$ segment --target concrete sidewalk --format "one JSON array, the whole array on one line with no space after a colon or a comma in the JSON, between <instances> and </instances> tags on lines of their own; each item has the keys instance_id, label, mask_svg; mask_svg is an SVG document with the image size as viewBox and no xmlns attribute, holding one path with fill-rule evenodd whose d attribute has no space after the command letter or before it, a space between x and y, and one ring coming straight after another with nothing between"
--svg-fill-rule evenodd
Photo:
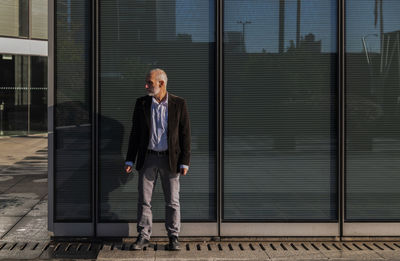
<instances>
[{"instance_id":1,"label":"concrete sidewalk","mask_svg":"<svg viewBox=\"0 0 400 261\"><path fill-rule=\"evenodd\" d=\"M28 239L38 241L44 241L49 240L47 228L47 135L35 135L27 137L1 137L0 142L0 240L11 242Z\"/></svg>"},{"instance_id":2,"label":"concrete sidewalk","mask_svg":"<svg viewBox=\"0 0 400 261\"><path fill-rule=\"evenodd\" d=\"M163 238L153 239L150 247L141 251L130 251L134 238L104 238L88 239L78 238L66 240L51 241L47 229L47 135L36 135L29 137L14 137L0 138L0 259L59 260L71 259L76 260L197 260L396 260L400 260L400 242L314 242L244 241L237 242L229 241L194 241L187 238L181 238L182 250L177 252L166 251L167 242Z\"/></svg>"}]
</instances>

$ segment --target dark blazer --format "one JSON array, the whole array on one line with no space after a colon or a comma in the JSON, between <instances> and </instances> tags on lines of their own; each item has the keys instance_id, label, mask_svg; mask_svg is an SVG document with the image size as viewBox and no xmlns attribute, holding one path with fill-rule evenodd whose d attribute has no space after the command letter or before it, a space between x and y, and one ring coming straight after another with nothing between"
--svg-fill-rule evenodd
<instances>
[{"instance_id":1,"label":"dark blazer","mask_svg":"<svg viewBox=\"0 0 400 261\"><path fill-rule=\"evenodd\" d=\"M191 140L190 121L186 101L182 98L169 93L168 94L168 131L167 135L168 139L169 165L171 171L180 172L180 164L190 165L191 147ZM146 153L149 143L151 127L151 112L152 96L144 96L137 99L134 110L132 122L132 130L130 135L129 144L126 161L136 162L136 170L140 170L144 164Z\"/></svg>"}]
</instances>

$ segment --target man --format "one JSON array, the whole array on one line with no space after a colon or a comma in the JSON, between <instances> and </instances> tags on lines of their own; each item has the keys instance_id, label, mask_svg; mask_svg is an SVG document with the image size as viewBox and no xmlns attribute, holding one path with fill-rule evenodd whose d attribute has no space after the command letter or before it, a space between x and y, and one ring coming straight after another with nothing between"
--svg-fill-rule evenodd
<instances>
[{"instance_id":1,"label":"man","mask_svg":"<svg viewBox=\"0 0 400 261\"><path fill-rule=\"evenodd\" d=\"M138 207L137 230L139 234L137 239L132 248L138 250L148 245L152 231L152 216L151 204L152 193L159 174L166 204L165 211L166 216L165 227L168 233L170 250L181 250L178 238L180 227L179 176L187 174L190 162L190 147L191 137L189 116L186 101L182 98L167 92L166 88L168 79L166 73L160 69L152 69L146 77L145 88L148 95L137 99L134 110L133 121L125 167L126 174L132 172L136 157L136 168L139 172L138 190L139 194Z\"/></svg>"}]
</instances>

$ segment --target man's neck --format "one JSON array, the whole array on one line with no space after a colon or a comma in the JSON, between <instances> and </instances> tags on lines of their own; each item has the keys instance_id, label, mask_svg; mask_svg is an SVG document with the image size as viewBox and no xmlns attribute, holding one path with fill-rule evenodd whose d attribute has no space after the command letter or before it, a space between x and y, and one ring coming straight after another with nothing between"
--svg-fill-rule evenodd
<instances>
[{"instance_id":1,"label":"man's neck","mask_svg":"<svg viewBox=\"0 0 400 261\"><path fill-rule=\"evenodd\" d=\"M164 92L160 92L159 97L155 96L154 97L158 103L160 103L166 99L167 95L166 96L167 92L166 91Z\"/></svg>"}]
</instances>

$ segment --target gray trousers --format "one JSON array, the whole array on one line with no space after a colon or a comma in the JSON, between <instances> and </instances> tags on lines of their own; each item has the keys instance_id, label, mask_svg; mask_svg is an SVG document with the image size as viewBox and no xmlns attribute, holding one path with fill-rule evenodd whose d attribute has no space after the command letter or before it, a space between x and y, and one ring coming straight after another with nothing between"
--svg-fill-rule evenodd
<instances>
[{"instance_id":1,"label":"gray trousers","mask_svg":"<svg viewBox=\"0 0 400 261\"><path fill-rule=\"evenodd\" d=\"M179 197L180 185L179 181L180 173L173 173L169 170L168 155L160 156L151 154L147 154L143 167L139 172L138 192L139 192L137 224L137 230L140 235L149 240L152 232L152 210L151 204L152 194L154 190L158 176L160 176L165 202L165 227L168 233L168 236L177 236L180 231L180 206Z\"/></svg>"}]
</instances>

